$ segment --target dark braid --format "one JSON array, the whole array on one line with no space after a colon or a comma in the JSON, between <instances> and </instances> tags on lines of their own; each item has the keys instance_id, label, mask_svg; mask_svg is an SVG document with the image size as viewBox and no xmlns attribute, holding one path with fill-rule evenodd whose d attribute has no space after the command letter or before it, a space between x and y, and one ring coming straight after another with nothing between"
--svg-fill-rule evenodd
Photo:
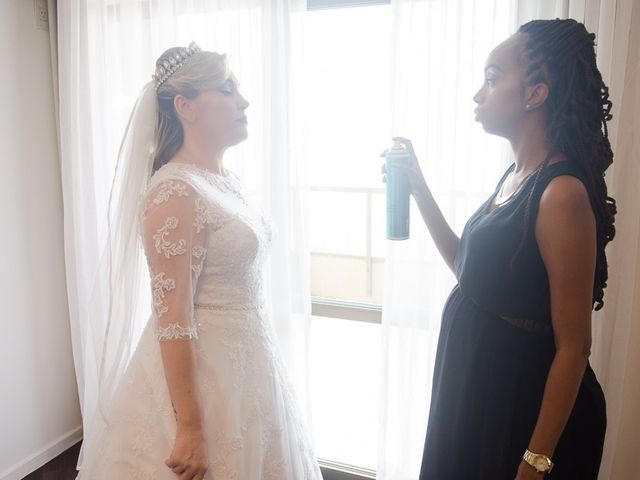
<instances>
[{"instance_id":1,"label":"dark braid","mask_svg":"<svg viewBox=\"0 0 640 480\"><path fill-rule=\"evenodd\" d=\"M608 270L605 247L615 236L614 218L617 210L615 200L608 195L604 174L613 161L613 154L608 137L607 123L612 117L608 90L597 67L594 44L595 35L588 33L583 24L571 19L535 20L521 26L518 33L525 35L525 45L520 59L526 70L523 87L543 82L549 86L549 94L544 106L548 114L546 137L550 152L535 174L525 211L525 229L520 249L528 232L532 197L541 172L545 169L553 155L562 154L581 165L586 174L587 188L596 221L597 237L597 253L593 300L596 310L601 309L608 276Z\"/></svg>"}]
</instances>

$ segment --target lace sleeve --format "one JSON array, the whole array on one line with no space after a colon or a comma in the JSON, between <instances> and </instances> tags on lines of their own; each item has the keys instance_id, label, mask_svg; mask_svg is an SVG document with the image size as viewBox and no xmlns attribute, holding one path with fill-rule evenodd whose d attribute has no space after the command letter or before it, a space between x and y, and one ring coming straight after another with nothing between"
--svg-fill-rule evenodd
<instances>
[{"instance_id":1,"label":"lace sleeve","mask_svg":"<svg viewBox=\"0 0 640 480\"><path fill-rule=\"evenodd\" d=\"M193 317L193 303L195 291L206 253L204 243L206 231L199 220L200 199L196 192L184 182L176 180L167 180L158 185L149 193L143 219L143 241L150 273L153 304L153 311L157 338L161 341L197 338L198 334Z\"/></svg>"}]
</instances>

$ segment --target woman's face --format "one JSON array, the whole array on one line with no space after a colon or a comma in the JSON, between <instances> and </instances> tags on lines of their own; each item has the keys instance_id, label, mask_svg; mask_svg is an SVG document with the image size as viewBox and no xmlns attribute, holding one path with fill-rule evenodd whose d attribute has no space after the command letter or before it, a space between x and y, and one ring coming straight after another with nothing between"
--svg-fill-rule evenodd
<instances>
[{"instance_id":1,"label":"woman's face","mask_svg":"<svg viewBox=\"0 0 640 480\"><path fill-rule=\"evenodd\" d=\"M196 98L190 101L191 105L189 119L190 126L196 130L206 141L224 147L228 147L238 144L247 138L247 117L245 111L249 104L247 100L239 93L237 82L231 77L223 85L215 89L202 91Z\"/></svg>"},{"instance_id":2,"label":"woman's face","mask_svg":"<svg viewBox=\"0 0 640 480\"><path fill-rule=\"evenodd\" d=\"M473 98L478 105L474 112L476 113L476 120L480 122L486 132L508 138L512 138L514 134L520 127L526 112L525 89L523 89L523 80L524 70L518 61L523 39L521 35L514 35L496 47L490 54L486 62L483 85Z\"/></svg>"}]
</instances>

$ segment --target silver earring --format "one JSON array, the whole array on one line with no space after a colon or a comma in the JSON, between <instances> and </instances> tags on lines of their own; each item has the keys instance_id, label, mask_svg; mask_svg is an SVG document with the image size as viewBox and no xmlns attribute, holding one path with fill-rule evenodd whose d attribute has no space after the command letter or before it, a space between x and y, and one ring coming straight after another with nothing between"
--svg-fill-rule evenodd
<instances>
[{"instance_id":1,"label":"silver earring","mask_svg":"<svg viewBox=\"0 0 640 480\"><path fill-rule=\"evenodd\" d=\"M525 107L526 110L530 110L532 108L531 105L527 104Z\"/></svg>"}]
</instances>

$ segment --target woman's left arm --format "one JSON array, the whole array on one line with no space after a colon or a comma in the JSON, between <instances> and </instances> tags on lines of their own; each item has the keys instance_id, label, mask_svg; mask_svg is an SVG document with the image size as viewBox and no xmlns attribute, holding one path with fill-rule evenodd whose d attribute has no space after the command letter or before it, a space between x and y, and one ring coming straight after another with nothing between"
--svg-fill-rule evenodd
<instances>
[{"instance_id":1,"label":"woman's left arm","mask_svg":"<svg viewBox=\"0 0 640 480\"><path fill-rule=\"evenodd\" d=\"M531 452L544 454L552 459L555 449L573 408L588 361L591 344L591 314L593 303L594 276L596 263L596 222L585 186L579 179L569 176L559 176L552 180L542 195L535 229L536 239L548 274L551 302L551 311L556 353L548 374L538 419L528 447ZM524 461L520 465L516 480L538 479L542 476Z\"/></svg>"}]
</instances>

